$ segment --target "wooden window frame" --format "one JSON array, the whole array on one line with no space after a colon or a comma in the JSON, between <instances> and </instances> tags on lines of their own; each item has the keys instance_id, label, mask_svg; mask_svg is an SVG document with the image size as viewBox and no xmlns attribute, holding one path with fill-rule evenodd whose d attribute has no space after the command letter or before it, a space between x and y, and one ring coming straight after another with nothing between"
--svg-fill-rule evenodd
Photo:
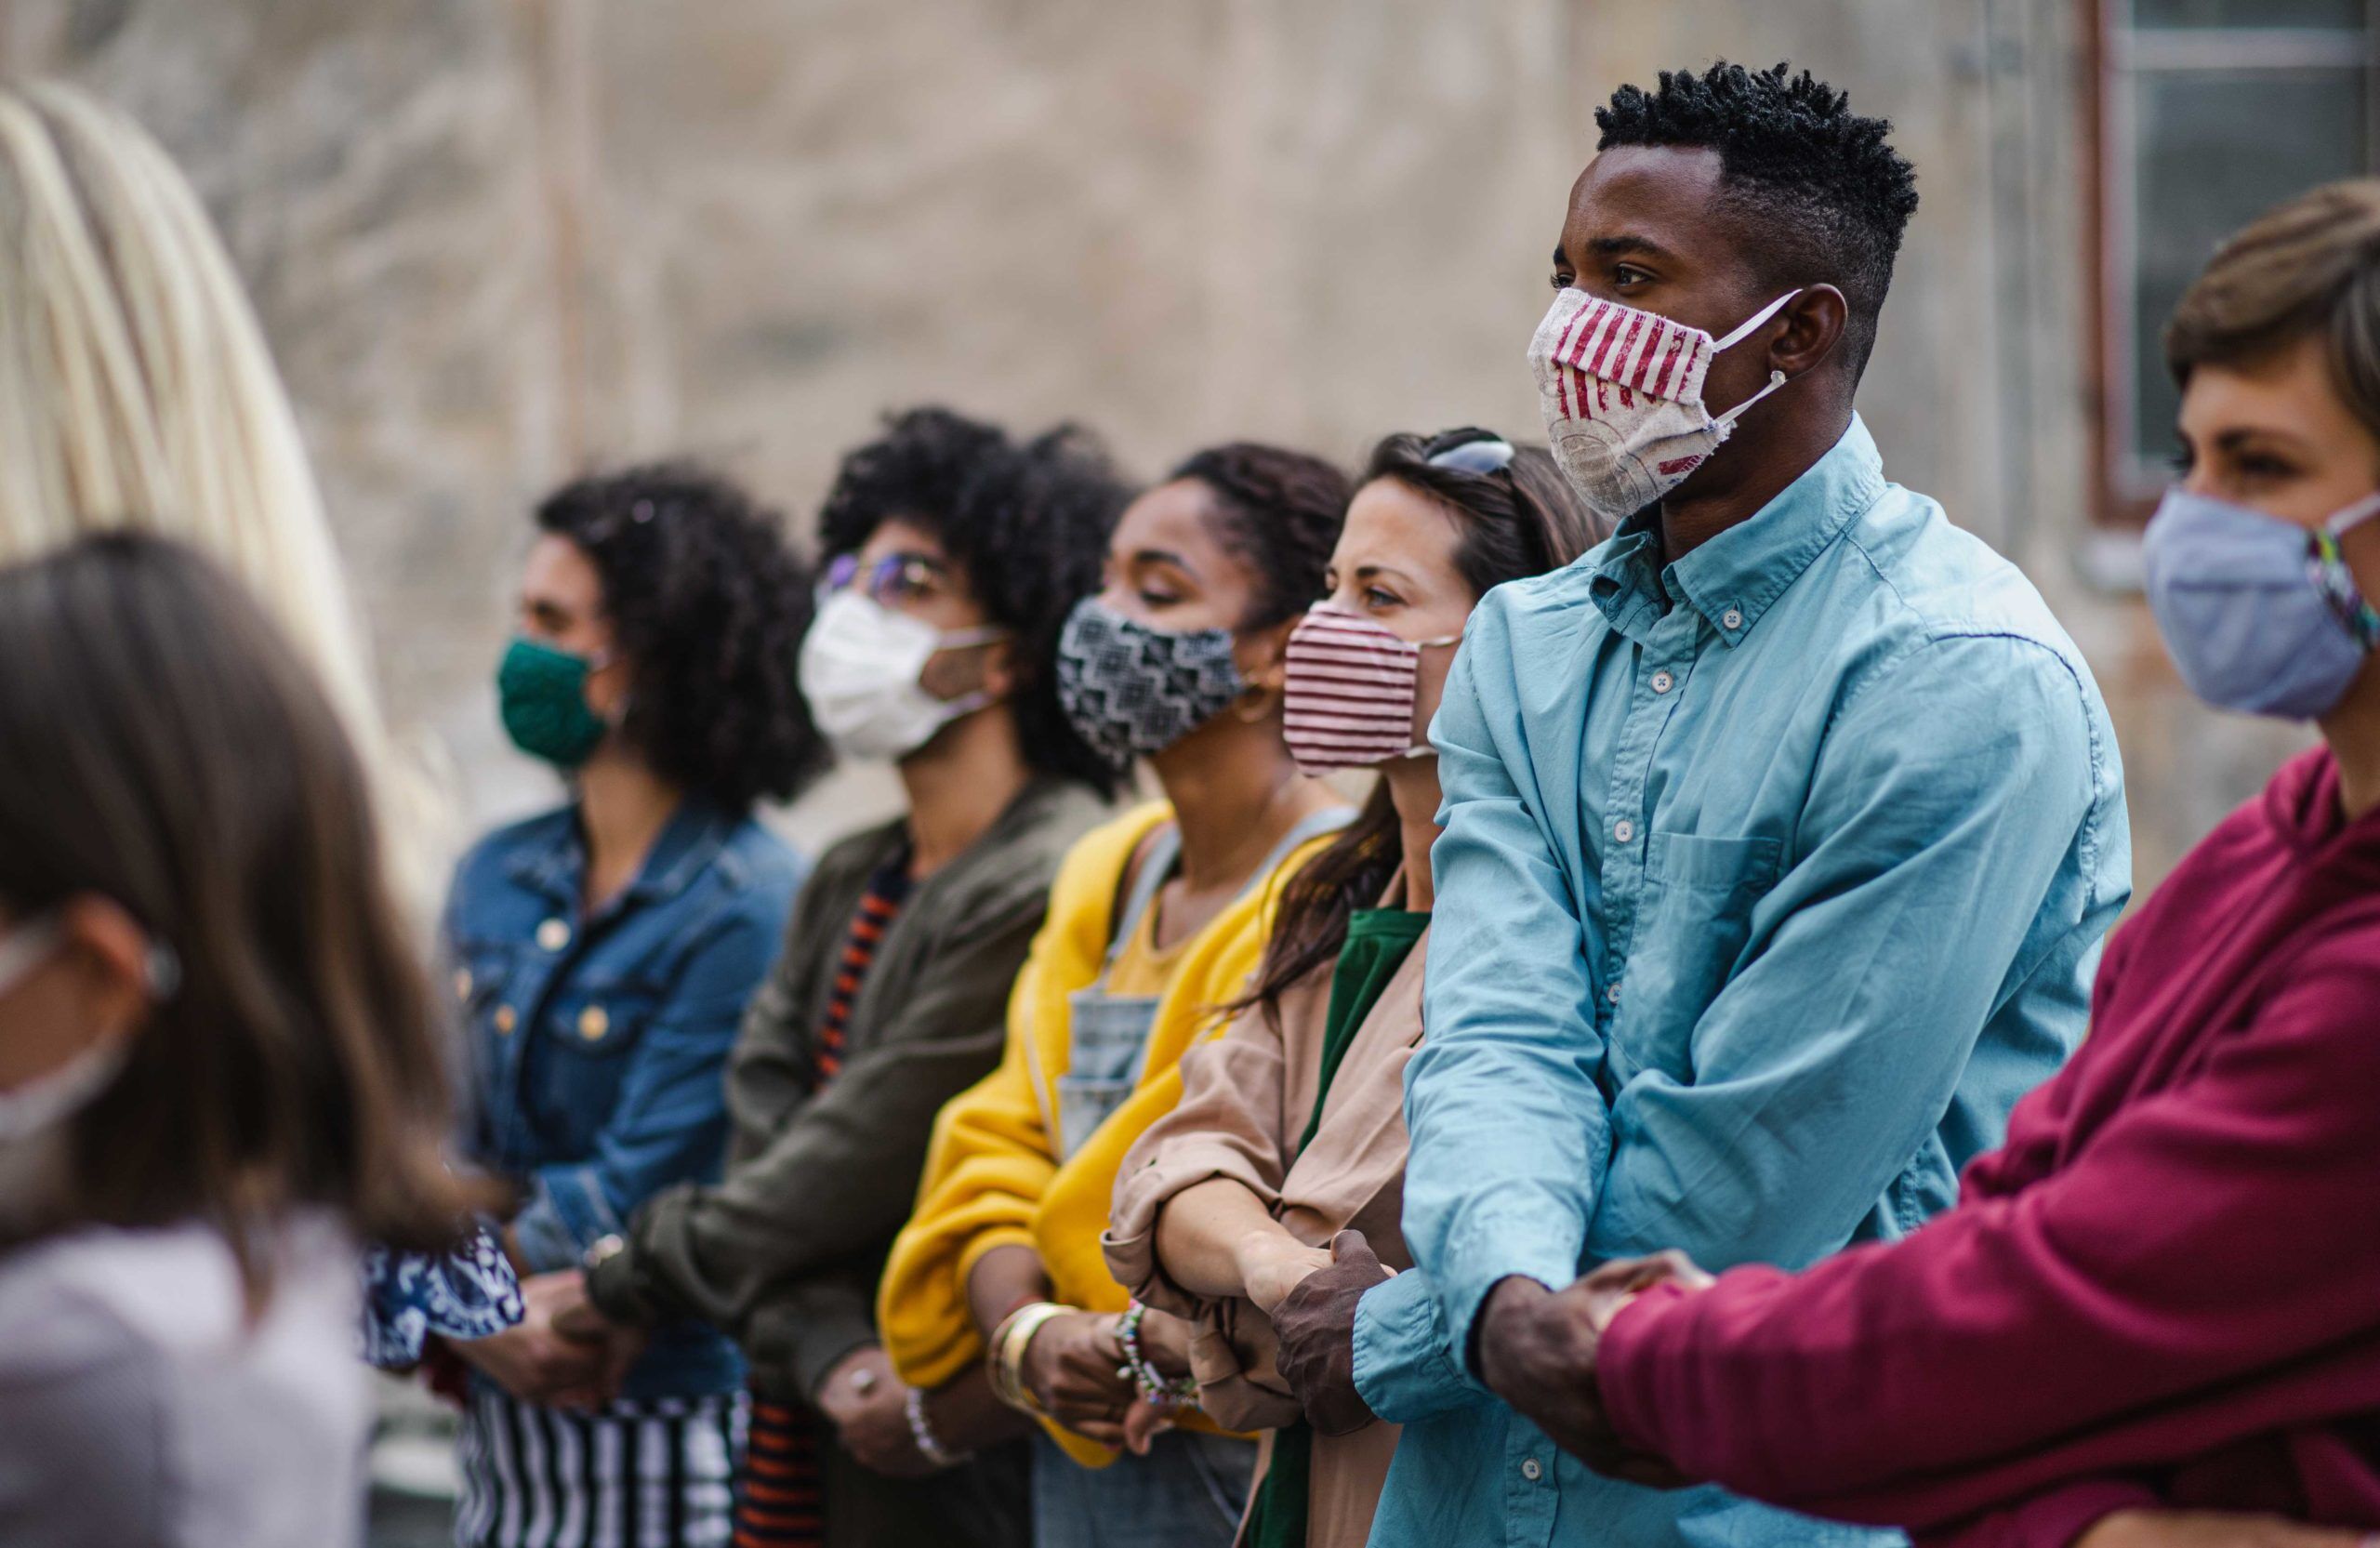
<instances>
[{"instance_id":1,"label":"wooden window frame","mask_svg":"<svg viewBox=\"0 0 2380 1548\"><path fill-rule=\"evenodd\" d=\"M2092 515L2099 526L2134 530L2143 524L2171 477L2167 470L2144 464L2135 454L2138 406L2134 383L2136 228L2134 203L2136 144L2131 81L2141 71L2335 68L2359 62L2365 71L2366 165L2380 172L2380 0L2365 0L2361 46L2347 46L2339 33L2311 30L2229 28L2135 31L2128 22L2132 0L2092 0L2085 41L2087 215L2087 271L2091 276L2085 398L2091 409Z\"/></svg>"}]
</instances>

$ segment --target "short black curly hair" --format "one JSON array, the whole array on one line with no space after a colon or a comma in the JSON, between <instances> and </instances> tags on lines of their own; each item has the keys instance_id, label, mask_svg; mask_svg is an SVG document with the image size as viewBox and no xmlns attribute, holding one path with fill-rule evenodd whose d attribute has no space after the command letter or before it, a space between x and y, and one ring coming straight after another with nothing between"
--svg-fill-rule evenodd
<instances>
[{"instance_id":1,"label":"short black curly hair","mask_svg":"<svg viewBox=\"0 0 2380 1548\"><path fill-rule=\"evenodd\" d=\"M601 579L603 610L631 678L622 734L661 777L739 814L764 797L789 800L829 765L830 755L796 685L799 643L813 609L814 577L786 544L782 521L730 481L689 462L661 462L578 479L549 494L533 513L536 530L567 540L588 557Z\"/></svg>"},{"instance_id":2,"label":"short black curly hair","mask_svg":"<svg viewBox=\"0 0 2380 1548\"><path fill-rule=\"evenodd\" d=\"M1075 732L1057 697L1055 663L1060 634L1076 602L1097 589L1110 531L1133 493L1093 436L1075 425L1062 425L1021 443L995 426L934 404L886 415L883 434L846 454L819 514L820 543L829 556L855 552L886 520L900 519L932 534L966 576L969 591L992 621L1011 631L1024 684L1011 701L1025 759L1037 769L1112 794L1119 774Z\"/></svg>"},{"instance_id":3,"label":"short black curly hair","mask_svg":"<svg viewBox=\"0 0 2380 1548\"><path fill-rule=\"evenodd\" d=\"M1299 615L1322 595L1329 560L1354 491L1345 472L1313 455L1242 441L1195 452L1170 473L1168 481L1197 480L1214 495L1226 545L1250 561L1262 582L1245 628L1263 628Z\"/></svg>"},{"instance_id":4,"label":"short black curly hair","mask_svg":"<svg viewBox=\"0 0 2380 1548\"><path fill-rule=\"evenodd\" d=\"M1784 62L1758 73L1721 60L1701 73L1662 71L1655 92L1622 85L1595 114L1601 150L1626 145L1713 149L1721 158L1725 202L1757 224L1760 240L1748 245L1771 289L1829 282L1843 290L1851 313L1842 347L1853 380L1865 368L1905 229L1918 205L1913 168L1887 141L1889 121L1851 113L1847 97L1805 71L1795 77Z\"/></svg>"}]
</instances>

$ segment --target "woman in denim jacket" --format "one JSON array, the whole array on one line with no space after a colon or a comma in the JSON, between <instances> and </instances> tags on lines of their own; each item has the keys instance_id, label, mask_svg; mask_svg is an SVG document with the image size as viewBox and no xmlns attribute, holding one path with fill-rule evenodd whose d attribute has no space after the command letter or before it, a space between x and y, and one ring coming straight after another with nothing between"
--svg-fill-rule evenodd
<instances>
[{"instance_id":1,"label":"woman in denim jacket","mask_svg":"<svg viewBox=\"0 0 2380 1548\"><path fill-rule=\"evenodd\" d=\"M794 685L796 649L810 609L810 587L770 518L732 486L687 468L655 467L570 484L543 502L498 684L504 721L516 745L566 773L570 803L489 835L461 861L443 918L453 989L468 1025L476 1104L465 1147L518 1191L500 1239L526 1281L528 1319L517 1330L454 1347L475 1369L462 1432L458 1544L724 1544L741 1361L724 1335L693 1321L659 1326L639 1350L615 1343L602 1358L570 1359L536 1277L572 1270L657 1189L719 1177L727 1131L721 1074L745 1005L775 953L804 866L751 815L758 798L792 796L826 757Z\"/></svg>"}]
</instances>

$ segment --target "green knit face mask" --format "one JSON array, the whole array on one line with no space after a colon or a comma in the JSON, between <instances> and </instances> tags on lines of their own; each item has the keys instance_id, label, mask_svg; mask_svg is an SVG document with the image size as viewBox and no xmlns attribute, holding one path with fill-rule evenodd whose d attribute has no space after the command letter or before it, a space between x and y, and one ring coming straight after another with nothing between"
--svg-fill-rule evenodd
<instances>
[{"instance_id":1,"label":"green knit face mask","mask_svg":"<svg viewBox=\"0 0 2380 1548\"><path fill-rule=\"evenodd\" d=\"M513 638L496 673L501 717L510 739L523 752L566 770L575 769L591 756L612 727L588 708L584 695L588 678L602 663L522 636Z\"/></svg>"}]
</instances>

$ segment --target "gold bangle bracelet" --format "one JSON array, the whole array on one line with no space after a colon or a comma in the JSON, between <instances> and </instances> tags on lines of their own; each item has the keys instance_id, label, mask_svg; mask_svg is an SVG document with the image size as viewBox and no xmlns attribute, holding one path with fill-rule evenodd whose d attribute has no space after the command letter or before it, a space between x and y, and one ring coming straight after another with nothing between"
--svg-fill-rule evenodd
<instances>
[{"instance_id":1,"label":"gold bangle bracelet","mask_svg":"<svg viewBox=\"0 0 2380 1548\"><path fill-rule=\"evenodd\" d=\"M1023 1379L1023 1360L1033 1338L1046 1322L1073 1309L1052 1302L1034 1302L1013 1311L994 1331L986 1345L987 1372L994 1394L1004 1404L1038 1418L1046 1413Z\"/></svg>"}]
</instances>

